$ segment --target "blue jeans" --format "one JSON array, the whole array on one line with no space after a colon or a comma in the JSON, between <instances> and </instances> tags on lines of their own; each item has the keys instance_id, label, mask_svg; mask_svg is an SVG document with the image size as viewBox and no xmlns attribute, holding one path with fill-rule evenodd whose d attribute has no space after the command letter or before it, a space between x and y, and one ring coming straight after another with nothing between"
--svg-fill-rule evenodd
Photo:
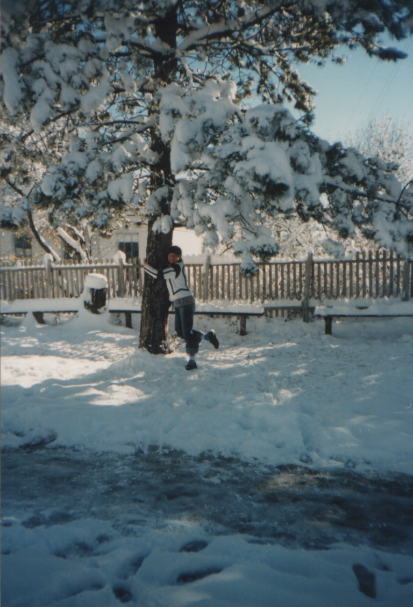
<instances>
[{"instance_id":1,"label":"blue jeans","mask_svg":"<svg viewBox=\"0 0 413 607\"><path fill-rule=\"evenodd\" d=\"M184 339L186 343L186 351L189 356L194 355L198 352L199 346L203 336L201 332L193 329L193 320L195 309L195 303L184 305L175 309L175 330L178 336L179 337Z\"/></svg>"}]
</instances>

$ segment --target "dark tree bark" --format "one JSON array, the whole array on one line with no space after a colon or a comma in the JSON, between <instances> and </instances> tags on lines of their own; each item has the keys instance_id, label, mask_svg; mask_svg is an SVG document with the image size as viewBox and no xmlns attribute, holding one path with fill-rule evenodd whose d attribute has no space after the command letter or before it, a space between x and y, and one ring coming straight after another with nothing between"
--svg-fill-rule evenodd
<instances>
[{"instance_id":1,"label":"dark tree bark","mask_svg":"<svg viewBox=\"0 0 413 607\"><path fill-rule=\"evenodd\" d=\"M165 281L162 272L168 265L167 257L169 249L172 244L172 230L167 234L153 231L153 226L157 218L153 216L148 223L148 236L146 252L146 257L149 265L160 271L156 280L145 273L142 300L140 340L140 347L146 349L153 354L166 353L168 349L166 343L168 334L167 329L168 321L169 297ZM170 172L170 155L169 150L159 138L153 146L161 158L157 173L153 172L151 176L151 186L156 189L165 185L165 177L172 179ZM170 206L169 197L161 202L161 213L169 216Z\"/></svg>"},{"instance_id":2,"label":"dark tree bark","mask_svg":"<svg viewBox=\"0 0 413 607\"><path fill-rule=\"evenodd\" d=\"M172 232L165 234L155 234L152 229L154 220L150 220L149 225L147 251L147 255L148 263L153 267L159 270L158 278L154 279L145 273L142 302L140 340L140 347L146 349L153 354L168 353L168 347L166 341L168 336L167 327L168 321L169 299L165 281L161 271L168 266L167 259L168 251L172 243Z\"/></svg>"},{"instance_id":3,"label":"dark tree bark","mask_svg":"<svg viewBox=\"0 0 413 607\"><path fill-rule=\"evenodd\" d=\"M151 218L148 224L148 235L146 257L150 265L160 271L157 280L145 274L142 299L140 339L140 347L146 349L153 354L167 353L169 350L167 345L168 325L169 297L162 271L168 266L167 258L169 249L172 244L172 230L167 234L153 232L153 226L156 218ZM153 130L152 137L152 149L159 155L159 162L152 170L150 182L153 191L163 186L173 186L175 181L171 171L170 150L164 143L157 132ZM176 48L177 24L177 8L175 7L164 16L159 18L155 25L156 36L172 48ZM161 83L168 84L177 67L177 61L172 57L171 60L155 60L155 76ZM162 215L170 215L170 196L162 201L160 211Z\"/></svg>"}]
</instances>

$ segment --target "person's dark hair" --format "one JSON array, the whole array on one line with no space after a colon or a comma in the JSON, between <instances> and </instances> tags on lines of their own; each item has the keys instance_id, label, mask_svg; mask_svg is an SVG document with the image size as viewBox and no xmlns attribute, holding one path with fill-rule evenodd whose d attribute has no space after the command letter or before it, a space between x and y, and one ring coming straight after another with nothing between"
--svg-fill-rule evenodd
<instances>
[{"instance_id":1,"label":"person's dark hair","mask_svg":"<svg viewBox=\"0 0 413 607\"><path fill-rule=\"evenodd\" d=\"M180 247L173 245L175 246L171 246L168 252L169 253L173 253L177 255L180 260L182 257L182 251Z\"/></svg>"}]
</instances>

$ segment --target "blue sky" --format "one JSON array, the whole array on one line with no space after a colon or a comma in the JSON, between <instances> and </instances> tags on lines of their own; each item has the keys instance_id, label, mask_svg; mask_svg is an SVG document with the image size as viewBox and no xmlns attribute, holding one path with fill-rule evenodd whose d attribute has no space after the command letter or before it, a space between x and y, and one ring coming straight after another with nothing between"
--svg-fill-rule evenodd
<instances>
[{"instance_id":1,"label":"blue sky","mask_svg":"<svg viewBox=\"0 0 413 607\"><path fill-rule=\"evenodd\" d=\"M387 114L398 122L404 116L411 132L413 129L413 36L400 42L387 41L386 45L396 47L408 54L408 58L397 62L385 62L368 56L364 50L360 49L353 51L346 49L341 53L347 57L347 62L343 65L337 65L329 62L322 68L312 65L299 65L298 69L302 77L306 80L317 90L315 115L316 119L311 128L315 134L331 143L339 140L344 143L347 136L366 124L370 120Z\"/></svg>"}]
</instances>

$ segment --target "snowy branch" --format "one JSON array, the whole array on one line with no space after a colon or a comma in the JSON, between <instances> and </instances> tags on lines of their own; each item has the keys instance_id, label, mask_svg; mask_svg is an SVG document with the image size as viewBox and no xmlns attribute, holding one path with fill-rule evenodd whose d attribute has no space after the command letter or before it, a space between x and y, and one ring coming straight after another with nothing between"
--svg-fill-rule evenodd
<instances>
[{"instance_id":1,"label":"snowy branch","mask_svg":"<svg viewBox=\"0 0 413 607\"><path fill-rule=\"evenodd\" d=\"M80 256L83 261L88 262L89 258L86 252L82 247L79 241L75 241L62 227L58 227L56 231L58 235L66 244L77 252Z\"/></svg>"},{"instance_id":2,"label":"snowy branch","mask_svg":"<svg viewBox=\"0 0 413 607\"><path fill-rule=\"evenodd\" d=\"M60 256L56 252L45 240L40 234L35 225L32 212L29 208L26 212L31 230L37 241L43 250L52 255L53 259L58 264L61 260Z\"/></svg>"},{"instance_id":3,"label":"snowy branch","mask_svg":"<svg viewBox=\"0 0 413 607\"><path fill-rule=\"evenodd\" d=\"M365 198L371 200L371 193L353 186L348 185L344 183L338 179L333 179L325 178L324 183L338 189L348 193L354 197L360 199ZM412 213L412 207L408 205L401 202L403 194L407 187L406 185L405 187L400 195L397 199L386 196L378 192L374 196L374 201L382 202L394 205Z\"/></svg>"},{"instance_id":4,"label":"snowy branch","mask_svg":"<svg viewBox=\"0 0 413 607\"><path fill-rule=\"evenodd\" d=\"M53 225L80 225L87 221L93 230L110 230L127 210L139 208L153 219L167 215L204 234L210 247L249 238L243 253L266 257L277 248L266 230L275 217L298 215L305 221L316 220L335 227L341 235L352 234L361 225L392 246L410 248L409 191L402 189L390 164L380 164L353 151L323 143L303 126L310 123L314 89L300 77L295 62L324 61L339 44L362 46L370 53L378 52L382 59L392 58L392 51L380 52L377 34L386 29L400 39L406 35L411 13L404 0L395 0L392 15L380 0L372 0L370 8L361 10L356 0L326 2L281 0L236 0L160 2L127 0L121 5L107 0L104 8L75 16L72 5L50 5L49 27L39 26L39 15L26 12L15 25L21 37L6 34L2 59L5 119L10 128L1 168L17 192L32 188L33 207L46 209ZM256 91L265 104L251 109L241 106L242 98ZM298 122L281 104L286 99L307 113ZM81 243L60 227L60 236L77 251ZM169 194L160 201L153 195L167 185ZM379 213L387 213L385 225ZM329 200L321 205L320 196Z\"/></svg>"}]
</instances>

